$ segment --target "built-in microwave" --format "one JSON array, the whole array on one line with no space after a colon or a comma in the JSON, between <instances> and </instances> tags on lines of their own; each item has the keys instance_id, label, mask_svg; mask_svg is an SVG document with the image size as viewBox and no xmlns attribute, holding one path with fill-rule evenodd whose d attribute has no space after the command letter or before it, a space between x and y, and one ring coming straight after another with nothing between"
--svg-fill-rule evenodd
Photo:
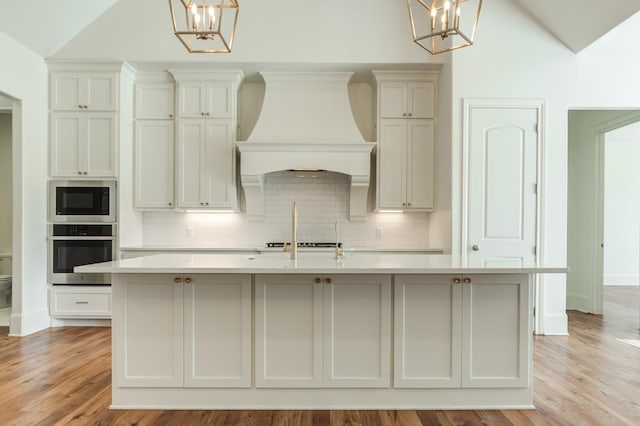
<instances>
[{"instance_id":1,"label":"built-in microwave","mask_svg":"<svg viewBox=\"0 0 640 426\"><path fill-rule=\"evenodd\" d=\"M54 180L49 182L49 218L51 222L89 223L94 222L116 222L116 181L66 181Z\"/></svg>"}]
</instances>

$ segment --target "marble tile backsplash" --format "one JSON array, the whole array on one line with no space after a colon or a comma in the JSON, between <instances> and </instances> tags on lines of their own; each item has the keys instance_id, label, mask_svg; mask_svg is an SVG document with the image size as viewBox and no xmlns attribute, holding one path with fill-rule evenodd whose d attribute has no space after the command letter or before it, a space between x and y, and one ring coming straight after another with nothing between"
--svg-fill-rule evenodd
<instances>
[{"instance_id":1,"label":"marble tile backsplash","mask_svg":"<svg viewBox=\"0 0 640 426\"><path fill-rule=\"evenodd\" d=\"M265 177L265 219L260 222L247 221L244 213L144 212L143 246L210 247L263 247L267 241L287 241L291 239L291 204L295 200L298 211L298 241L331 242L335 240L334 224L337 220L340 225L340 239L346 247L428 248L429 213L369 213L365 222L352 222L348 221L349 189L349 176L331 172L282 172L268 173Z\"/></svg>"}]
</instances>

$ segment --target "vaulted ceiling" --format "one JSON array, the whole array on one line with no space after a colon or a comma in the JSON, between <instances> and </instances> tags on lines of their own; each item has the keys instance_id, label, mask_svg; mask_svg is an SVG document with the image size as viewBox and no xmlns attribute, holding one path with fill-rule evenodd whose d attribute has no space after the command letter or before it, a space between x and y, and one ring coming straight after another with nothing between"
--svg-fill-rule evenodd
<instances>
[{"instance_id":1,"label":"vaulted ceiling","mask_svg":"<svg viewBox=\"0 0 640 426\"><path fill-rule=\"evenodd\" d=\"M116 3L137 0L32 0L25 2L10 0L0 0L0 30L45 58L51 55ZM577 53L607 33L640 10L640 0L618 0L606 2L599 0L512 0L518 4L560 41L573 51ZM159 0L158 7L168 7Z\"/></svg>"}]
</instances>

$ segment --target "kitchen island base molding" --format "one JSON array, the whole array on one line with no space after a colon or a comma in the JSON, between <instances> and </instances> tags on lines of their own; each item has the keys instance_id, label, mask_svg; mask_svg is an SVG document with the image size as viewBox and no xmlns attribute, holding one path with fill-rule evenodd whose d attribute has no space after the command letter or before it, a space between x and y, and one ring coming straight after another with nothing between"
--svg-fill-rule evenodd
<instances>
[{"instance_id":1,"label":"kitchen island base molding","mask_svg":"<svg viewBox=\"0 0 640 426\"><path fill-rule=\"evenodd\" d=\"M230 410L293 409L297 410L316 409L374 409L469 410L485 409L506 410L534 409L531 389L409 389L262 389L170 389L148 388L114 388L111 409L214 410Z\"/></svg>"}]
</instances>

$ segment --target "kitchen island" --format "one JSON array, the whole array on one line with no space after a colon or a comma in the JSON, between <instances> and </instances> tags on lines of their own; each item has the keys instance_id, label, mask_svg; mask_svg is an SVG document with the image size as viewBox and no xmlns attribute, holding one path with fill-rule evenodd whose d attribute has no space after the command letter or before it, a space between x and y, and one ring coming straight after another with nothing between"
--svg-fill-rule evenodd
<instances>
[{"instance_id":1,"label":"kitchen island","mask_svg":"<svg viewBox=\"0 0 640 426\"><path fill-rule=\"evenodd\" d=\"M112 408L215 409L317 409L346 408L425 409L532 408L532 277L538 273L565 273L567 268L526 265L507 259L463 258L439 255L351 254L336 260L331 252L301 253L292 261L288 253L242 254L162 254L78 267L77 272L112 273L113 335Z\"/></svg>"}]
</instances>

